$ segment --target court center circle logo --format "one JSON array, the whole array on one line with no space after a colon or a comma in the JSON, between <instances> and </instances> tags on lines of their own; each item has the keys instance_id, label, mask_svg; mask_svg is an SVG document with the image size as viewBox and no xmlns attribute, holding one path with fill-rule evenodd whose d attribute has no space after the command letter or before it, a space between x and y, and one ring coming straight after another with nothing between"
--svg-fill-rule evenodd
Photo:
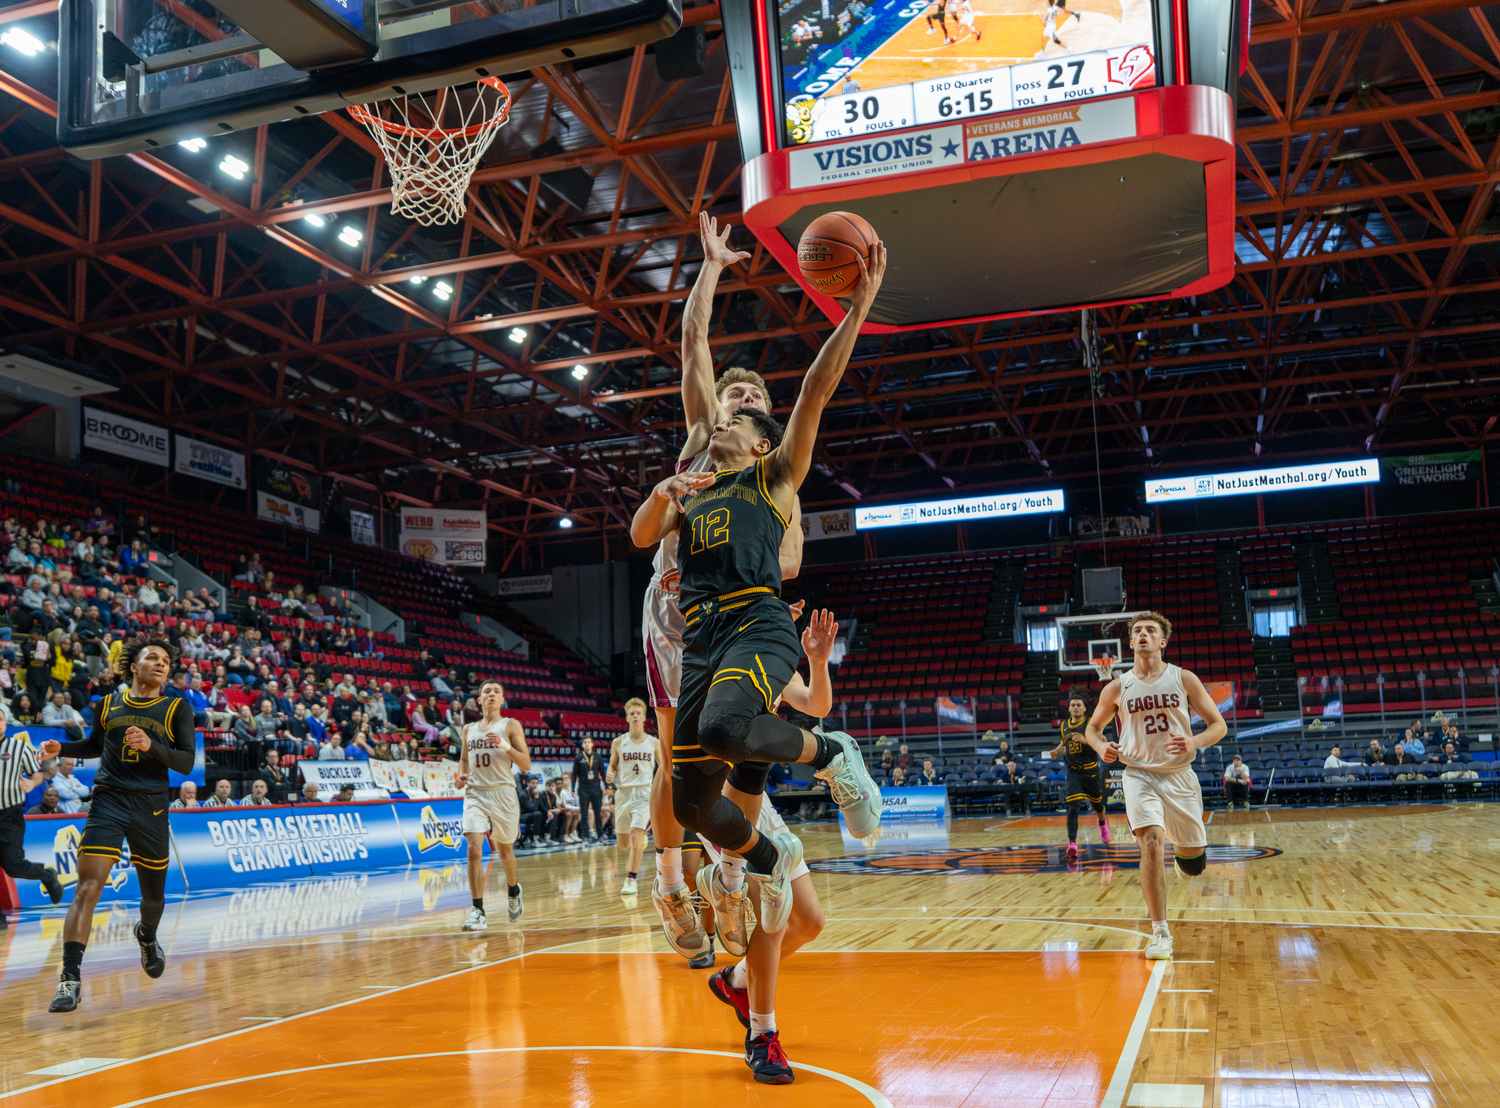
<instances>
[{"instance_id":1,"label":"court center circle logo","mask_svg":"<svg viewBox=\"0 0 1500 1108\"><path fill-rule=\"evenodd\" d=\"M972 849L939 849L883 854L875 853L807 862L809 869L821 873L917 875L986 874L1021 875L1140 868L1140 852L1136 846L1081 846L1078 860L1068 861L1063 843L1042 846L1015 846ZM1210 844L1206 849L1208 864L1228 864L1256 861L1281 855L1282 851L1270 848ZM1166 862L1171 865L1172 855L1169 849Z\"/></svg>"}]
</instances>

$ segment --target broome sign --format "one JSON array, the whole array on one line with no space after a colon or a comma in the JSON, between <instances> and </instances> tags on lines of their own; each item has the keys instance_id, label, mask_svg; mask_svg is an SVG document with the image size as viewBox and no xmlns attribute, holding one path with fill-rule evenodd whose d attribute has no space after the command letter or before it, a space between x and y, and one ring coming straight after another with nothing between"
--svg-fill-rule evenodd
<instances>
[{"instance_id":1,"label":"broome sign","mask_svg":"<svg viewBox=\"0 0 1500 1108\"><path fill-rule=\"evenodd\" d=\"M167 466L169 461L169 435L165 429L86 406L82 409L84 431L83 442L84 446L131 458L138 461Z\"/></svg>"}]
</instances>

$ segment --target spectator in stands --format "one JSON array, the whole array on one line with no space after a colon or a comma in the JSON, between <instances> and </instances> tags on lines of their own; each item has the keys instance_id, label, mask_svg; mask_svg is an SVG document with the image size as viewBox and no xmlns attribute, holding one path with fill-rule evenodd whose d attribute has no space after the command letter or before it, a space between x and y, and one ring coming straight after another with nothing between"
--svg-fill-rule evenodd
<instances>
[{"instance_id":1,"label":"spectator in stands","mask_svg":"<svg viewBox=\"0 0 1500 1108\"><path fill-rule=\"evenodd\" d=\"M430 697L427 707L418 702L412 704L408 710L411 727L421 735L424 742L429 745L437 745L441 730L433 723L428 721L428 712L434 721L439 720L441 716L436 706L436 697Z\"/></svg>"},{"instance_id":2,"label":"spectator in stands","mask_svg":"<svg viewBox=\"0 0 1500 1108\"><path fill-rule=\"evenodd\" d=\"M80 714L67 703L67 695L61 690L56 690L43 709L40 723L45 726L63 728L69 733L69 741L82 741L84 737L83 721Z\"/></svg>"},{"instance_id":3,"label":"spectator in stands","mask_svg":"<svg viewBox=\"0 0 1500 1108\"><path fill-rule=\"evenodd\" d=\"M25 587L20 594L19 605L31 612L39 612L48 597L46 579L39 575L34 574L27 579Z\"/></svg>"},{"instance_id":4,"label":"spectator in stands","mask_svg":"<svg viewBox=\"0 0 1500 1108\"><path fill-rule=\"evenodd\" d=\"M1399 767L1417 764L1417 759L1405 750L1404 744L1398 742L1391 753L1384 760L1384 764ZM1415 774L1408 772L1399 772L1395 779L1399 781L1414 779Z\"/></svg>"},{"instance_id":5,"label":"spectator in stands","mask_svg":"<svg viewBox=\"0 0 1500 1108\"><path fill-rule=\"evenodd\" d=\"M266 806L276 803L269 797L266 782L260 779L255 779L251 785L251 792L240 801L240 806Z\"/></svg>"},{"instance_id":6,"label":"spectator in stands","mask_svg":"<svg viewBox=\"0 0 1500 1108\"><path fill-rule=\"evenodd\" d=\"M215 791L208 799L203 802L203 807L231 807L236 806L231 798L231 782L226 779L219 779L215 784Z\"/></svg>"},{"instance_id":7,"label":"spectator in stands","mask_svg":"<svg viewBox=\"0 0 1500 1108\"><path fill-rule=\"evenodd\" d=\"M274 748L278 737L281 722L277 717L273 704L269 699L262 698L258 703L254 721L256 729L255 741L259 746L251 746L258 763L261 750L268 747Z\"/></svg>"},{"instance_id":8,"label":"spectator in stands","mask_svg":"<svg viewBox=\"0 0 1500 1108\"><path fill-rule=\"evenodd\" d=\"M1403 741L1406 752L1412 755L1419 761L1426 756L1426 748L1419 732L1415 733L1408 728Z\"/></svg>"},{"instance_id":9,"label":"spectator in stands","mask_svg":"<svg viewBox=\"0 0 1500 1108\"><path fill-rule=\"evenodd\" d=\"M344 746L345 756L349 760L369 761L375 752L369 731L362 725Z\"/></svg>"},{"instance_id":10,"label":"spectator in stands","mask_svg":"<svg viewBox=\"0 0 1500 1108\"><path fill-rule=\"evenodd\" d=\"M228 676L228 680L231 685L246 685L256 673L256 668L244 655L240 646L236 643L232 648L230 656L224 664Z\"/></svg>"},{"instance_id":11,"label":"spectator in stands","mask_svg":"<svg viewBox=\"0 0 1500 1108\"><path fill-rule=\"evenodd\" d=\"M283 770L283 760L275 750L268 750L260 767L257 780L265 784L268 791L274 802L281 803L287 798L292 787L289 775L296 760L288 757L285 762L287 768Z\"/></svg>"},{"instance_id":12,"label":"spectator in stands","mask_svg":"<svg viewBox=\"0 0 1500 1108\"><path fill-rule=\"evenodd\" d=\"M893 787L901 787L905 785L907 775L905 770L896 765L891 772L891 776Z\"/></svg>"},{"instance_id":13,"label":"spectator in stands","mask_svg":"<svg viewBox=\"0 0 1500 1108\"><path fill-rule=\"evenodd\" d=\"M1438 757L1445 768L1440 776L1442 780L1477 779L1479 774L1473 768L1470 756L1458 749L1454 743L1448 742L1444 744L1443 752Z\"/></svg>"},{"instance_id":14,"label":"spectator in stands","mask_svg":"<svg viewBox=\"0 0 1500 1108\"><path fill-rule=\"evenodd\" d=\"M309 782L304 785L301 795L300 803L309 804L316 804L320 803L318 786L313 782Z\"/></svg>"},{"instance_id":15,"label":"spectator in stands","mask_svg":"<svg viewBox=\"0 0 1500 1108\"><path fill-rule=\"evenodd\" d=\"M197 797L197 785L191 780L185 782L180 786L178 798L170 803L169 808L176 809L187 809L201 807Z\"/></svg>"},{"instance_id":16,"label":"spectator in stands","mask_svg":"<svg viewBox=\"0 0 1500 1108\"><path fill-rule=\"evenodd\" d=\"M1331 748L1329 756L1325 760L1324 769L1342 769L1359 763L1345 761L1341 757L1341 749L1337 744ZM1337 784L1344 784L1352 782L1354 778L1350 775L1337 774L1325 777L1326 781Z\"/></svg>"},{"instance_id":17,"label":"spectator in stands","mask_svg":"<svg viewBox=\"0 0 1500 1108\"><path fill-rule=\"evenodd\" d=\"M292 715L292 702L283 694L279 682L273 678L266 683L264 697L271 702L275 713L283 723Z\"/></svg>"},{"instance_id":18,"label":"spectator in stands","mask_svg":"<svg viewBox=\"0 0 1500 1108\"><path fill-rule=\"evenodd\" d=\"M156 615L162 613L162 597L148 577L135 592L136 599L141 609L149 614Z\"/></svg>"},{"instance_id":19,"label":"spectator in stands","mask_svg":"<svg viewBox=\"0 0 1500 1108\"><path fill-rule=\"evenodd\" d=\"M1224 785L1229 809L1233 810L1238 803L1248 810L1251 781L1250 771L1244 764L1240 755L1236 753L1224 772Z\"/></svg>"},{"instance_id":20,"label":"spectator in stands","mask_svg":"<svg viewBox=\"0 0 1500 1108\"><path fill-rule=\"evenodd\" d=\"M899 753L897 759L897 765L903 769L910 770L912 763L912 759L907 744L902 743L899 748Z\"/></svg>"},{"instance_id":21,"label":"spectator in stands","mask_svg":"<svg viewBox=\"0 0 1500 1108\"><path fill-rule=\"evenodd\" d=\"M925 785L935 785L941 783L941 779L934 768L931 758L924 758L921 770L918 772L919 783Z\"/></svg>"},{"instance_id":22,"label":"spectator in stands","mask_svg":"<svg viewBox=\"0 0 1500 1108\"><path fill-rule=\"evenodd\" d=\"M57 759L46 759L41 761L41 775L37 784L30 789L23 801L23 806L28 809L41 802L43 791L50 786L57 773Z\"/></svg>"},{"instance_id":23,"label":"spectator in stands","mask_svg":"<svg viewBox=\"0 0 1500 1108\"><path fill-rule=\"evenodd\" d=\"M73 664L71 653L71 640L65 635L58 635L53 644L51 674L51 690L66 692L72 680Z\"/></svg>"},{"instance_id":24,"label":"spectator in stands","mask_svg":"<svg viewBox=\"0 0 1500 1108\"><path fill-rule=\"evenodd\" d=\"M69 813L87 812L91 789L74 774L76 763L74 758L63 757L58 760L58 772L52 783L58 793L62 810Z\"/></svg>"},{"instance_id":25,"label":"spectator in stands","mask_svg":"<svg viewBox=\"0 0 1500 1108\"><path fill-rule=\"evenodd\" d=\"M235 714L227 695L227 681L221 677L216 679L204 694L208 704L206 712L210 729L225 730L231 726Z\"/></svg>"},{"instance_id":26,"label":"spectator in stands","mask_svg":"<svg viewBox=\"0 0 1500 1108\"><path fill-rule=\"evenodd\" d=\"M195 686L189 682L189 675L184 671L180 671L174 677L169 695L175 695L188 702L193 712L195 726L201 728L209 726L208 710L209 706L208 698Z\"/></svg>"},{"instance_id":27,"label":"spectator in stands","mask_svg":"<svg viewBox=\"0 0 1500 1108\"><path fill-rule=\"evenodd\" d=\"M1468 742L1461 737L1457 724L1445 724L1442 734L1444 735L1444 742L1451 742L1458 750L1463 751L1468 750Z\"/></svg>"},{"instance_id":28,"label":"spectator in stands","mask_svg":"<svg viewBox=\"0 0 1500 1108\"><path fill-rule=\"evenodd\" d=\"M210 590L205 586L198 590L197 599L203 610L214 622L233 622L233 616L228 612L221 609Z\"/></svg>"},{"instance_id":29,"label":"spectator in stands","mask_svg":"<svg viewBox=\"0 0 1500 1108\"><path fill-rule=\"evenodd\" d=\"M383 730L389 719L385 700L378 690L372 691L367 689L361 691L360 704L371 724L371 730L376 731Z\"/></svg>"},{"instance_id":30,"label":"spectator in stands","mask_svg":"<svg viewBox=\"0 0 1500 1108\"><path fill-rule=\"evenodd\" d=\"M26 809L25 814L29 816L34 815L49 815L64 814L60 806L60 797L57 789L49 784L43 788L39 801L34 805Z\"/></svg>"},{"instance_id":31,"label":"spectator in stands","mask_svg":"<svg viewBox=\"0 0 1500 1108\"><path fill-rule=\"evenodd\" d=\"M33 622L28 641L23 644L22 651L26 673L26 682L33 704L45 704L50 697L51 685L52 644L46 640L42 627Z\"/></svg>"},{"instance_id":32,"label":"spectator in stands","mask_svg":"<svg viewBox=\"0 0 1500 1108\"><path fill-rule=\"evenodd\" d=\"M403 739L399 739L391 743L390 747L393 760L397 761L410 759L415 760L419 757L420 753L416 739L412 738L410 743Z\"/></svg>"},{"instance_id":33,"label":"spectator in stands","mask_svg":"<svg viewBox=\"0 0 1500 1108\"><path fill-rule=\"evenodd\" d=\"M882 754L879 768L880 772L889 777L892 773L893 769L897 768L891 751L887 748Z\"/></svg>"},{"instance_id":34,"label":"spectator in stands","mask_svg":"<svg viewBox=\"0 0 1500 1108\"><path fill-rule=\"evenodd\" d=\"M331 734L325 742L320 745L316 759L320 761L337 760L345 760L346 756L340 737L336 734Z\"/></svg>"},{"instance_id":35,"label":"spectator in stands","mask_svg":"<svg viewBox=\"0 0 1500 1108\"><path fill-rule=\"evenodd\" d=\"M520 845L525 846L537 845L545 836L548 809L547 798L536 775L527 773L524 778L524 787L519 791L520 819Z\"/></svg>"},{"instance_id":36,"label":"spectator in stands","mask_svg":"<svg viewBox=\"0 0 1500 1108\"><path fill-rule=\"evenodd\" d=\"M1378 739L1372 738L1364 754L1363 758L1364 764L1369 765L1383 764L1385 757L1384 752Z\"/></svg>"},{"instance_id":37,"label":"spectator in stands","mask_svg":"<svg viewBox=\"0 0 1500 1108\"><path fill-rule=\"evenodd\" d=\"M266 575L258 553L252 552L249 556L248 560L243 563L244 572L236 579L257 583Z\"/></svg>"},{"instance_id":38,"label":"spectator in stands","mask_svg":"<svg viewBox=\"0 0 1500 1108\"><path fill-rule=\"evenodd\" d=\"M241 703L238 708L230 727L231 738L235 746L248 750L257 740L258 726L248 703Z\"/></svg>"},{"instance_id":39,"label":"spectator in stands","mask_svg":"<svg viewBox=\"0 0 1500 1108\"><path fill-rule=\"evenodd\" d=\"M308 714L307 719L309 741L319 746L327 742L330 733L330 725L326 706L320 703L316 703Z\"/></svg>"},{"instance_id":40,"label":"spectator in stands","mask_svg":"<svg viewBox=\"0 0 1500 1108\"><path fill-rule=\"evenodd\" d=\"M35 561L29 551L29 545L18 542L10 548L6 561L6 572L19 575L35 568Z\"/></svg>"}]
</instances>

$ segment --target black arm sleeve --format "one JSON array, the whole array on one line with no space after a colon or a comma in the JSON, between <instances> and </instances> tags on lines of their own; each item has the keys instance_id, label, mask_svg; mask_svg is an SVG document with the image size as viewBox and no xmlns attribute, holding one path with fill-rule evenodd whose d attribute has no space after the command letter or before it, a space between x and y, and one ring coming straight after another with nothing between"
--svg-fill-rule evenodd
<instances>
[{"instance_id":1,"label":"black arm sleeve","mask_svg":"<svg viewBox=\"0 0 1500 1108\"><path fill-rule=\"evenodd\" d=\"M195 729L191 705L179 700L169 718L172 734L171 747L166 747L154 741L146 753L180 774L191 773L195 760Z\"/></svg>"},{"instance_id":2,"label":"black arm sleeve","mask_svg":"<svg viewBox=\"0 0 1500 1108\"><path fill-rule=\"evenodd\" d=\"M93 727L88 738L84 740L64 742L60 744L60 756L81 759L97 758L102 756L105 739L105 727L102 717L104 713L101 701L100 710L96 711Z\"/></svg>"}]
</instances>

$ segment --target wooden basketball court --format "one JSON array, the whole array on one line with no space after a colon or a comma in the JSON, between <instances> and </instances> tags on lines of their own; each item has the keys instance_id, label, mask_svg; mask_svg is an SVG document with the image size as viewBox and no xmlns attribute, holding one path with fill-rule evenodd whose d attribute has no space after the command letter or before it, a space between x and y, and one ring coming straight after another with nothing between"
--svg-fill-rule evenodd
<instances>
[{"instance_id":1,"label":"wooden basketball court","mask_svg":"<svg viewBox=\"0 0 1500 1108\"><path fill-rule=\"evenodd\" d=\"M463 868L447 865L253 888L170 904L162 928L170 965L155 983L140 972L127 909L100 912L86 963L83 1006L70 1016L46 1013L61 956L60 913L28 913L0 936L8 1043L0 1091L16 1107L223 1103L273 1097L284 1103L426 1105L498 1102L532 1105L656 1105L667 1103L1045 1108L1289 1105L1491 1106L1500 1103L1500 1066L1488 1044L1500 997L1493 969L1500 944L1490 892L1500 875L1493 811L1477 804L1216 813L1208 837L1223 858L1192 883L1169 876L1176 957L1169 965L1140 958L1146 931L1133 850L1117 818L1115 851L1092 850L1078 873L1060 866L1061 819L957 820L945 844L900 849L899 865L863 868L829 826L801 829L809 858L853 869L813 875L829 921L822 937L785 968L777 1015L798 1079L789 1087L757 1087L741 1060L743 1030L661 938L648 897L620 899L621 859L613 849L586 848L522 858L527 915L513 927L500 911L485 934L457 931L467 899ZM916 875L924 853L943 858L944 873ZM996 869L992 850L1022 861Z\"/></svg>"}]
</instances>

